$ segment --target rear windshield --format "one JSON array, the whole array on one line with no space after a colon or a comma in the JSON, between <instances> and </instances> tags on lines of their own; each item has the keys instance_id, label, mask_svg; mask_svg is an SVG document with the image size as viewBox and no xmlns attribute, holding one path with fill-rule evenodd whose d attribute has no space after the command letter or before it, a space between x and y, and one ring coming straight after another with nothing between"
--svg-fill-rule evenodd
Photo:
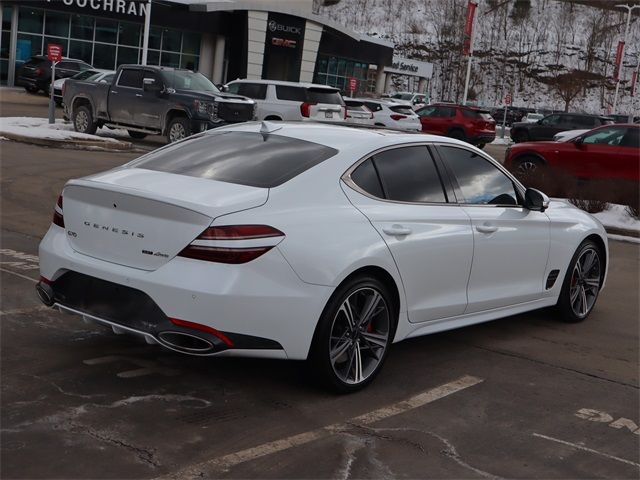
<instances>
[{"instance_id":1,"label":"rear windshield","mask_svg":"<svg viewBox=\"0 0 640 480\"><path fill-rule=\"evenodd\" d=\"M467 109L463 108L462 112L464 116L470 118L481 119L487 121L494 120L489 111L471 109Z\"/></svg>"},{"instance_id":2,"label":"rear windshield","mask_svg":"<svg viewBox=\"0 0 640 480\"><path fill-rule=\"evenodd\" d=\"M414 115L415 113L411 107L409 106L390 106L389 108L393 111L400 114L409 115Z\"/></svg>"},{"instance_id":3,"label":"rear windshield","mask_svg":"<svg viewBox=\"0 0 640 480\"><path fill-rule=\"evenodd\" d=\"M340 93L336 90L325 89L315 88L309 88L307 91L307 101L313 103L329 104L340 105L344 105L344 102Z\"/></svg>"},{"instance_id":4,"label":"rear windshield","mask_svg":"<svg viewBox=\"0 0 640 480\"><path fill-rule=\"evenodd\" d=\"M326 146L302 140L271 134L266 135L248 132L220 132L200 135L148 154L139 161L131 164L132 167L209 179L255 187L270 188L278 186L336 154L337 150Z\"/></svg>"}]
</instances>

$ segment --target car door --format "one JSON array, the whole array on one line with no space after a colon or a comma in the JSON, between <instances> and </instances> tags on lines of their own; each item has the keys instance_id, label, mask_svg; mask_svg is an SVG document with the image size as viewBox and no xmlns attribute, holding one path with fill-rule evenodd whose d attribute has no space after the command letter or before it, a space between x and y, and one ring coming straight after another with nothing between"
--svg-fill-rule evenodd
<instances>
[{"instance_id":1,"label":"car door","mask_svg":"<svg viewBox=\"0 0 640 480\"><path fill-rule=\"evenodd\" d=\"M386 243L399 269L407 301L409 321L414 322L424 322L459 315L465 311L467 303L466 287L472 263L473 235L469 218L460 206L447 201L452 192L444 190L440 173L426 145L390 148L376 153L361 163L348 174L348 184L354 188L344 188L350 201L367 217Z\"/></svg>"},{"instance_id":2,"label":"car door","mask_svg":"<svg viewBox=\"0 0 640 480\"><path fill-rule=\"evenodd\" d=\"M135 126L145 127L155 129L162 129L162 116L164 112L165 104L159 98L158 92L149 90L150 91L144 91L144 79L153 79L155 85L159 85L164 86L162 78L154 71L148 70L144 70L142 75L143 81L143 87L142 91L134 93L135 97L135 101L131 106L133 110L134 122Z\"/></svg>"},{"instance_id":3,"label":"car door","mask_svg":"<svg viewBox=\"0 0 640 480\"><path fill-rule=\"evenodd\" d=\"M441 129L442 128L438 129L438 124L440 119L438 117L438 106L425 106L416 112L419 117L421 124L422 131L425 133L429 133L434 134L441 133Z\"/></svg>"},{"instance_id":4,"label":"car door","mask_svg":"<svg viewBox=\"0 0 640 480\"><path fill-rule=\"evenodd\" d=\"M573 176L588 179L621 178L627 166L622 158L623 152L622 144L628 129L617 125L612 125L599 128L586 133L579 137L573 142L574 148L569 157L560 159ZM638 163L638 157L634 160Z\"/></svg>"},{"instance_id":5,"label":"car door","mask_svg":"<svg viewBox=\"0 0 640 480\"><path fill-rule=\"evenodd\" d=\"M533 301L542 297L550 239L550 224L546 214L529 210L521 206L521 195L517 190L513 179L498 165L475 151L462 147L440 145L437 151L452 177L457 200L471 220L474 239L473 263L467 289L468 301L467 314Z\"/></svg>"},{"instance_id":6,"label":"car door","mask_svg":"<svg viewBox=\"0 0 640 480\"><path fill-rule=\"evenodd\" d=\"M134 124L134 106L142 97L143 92L142 85L143 74L141 69L127 68L123 68L120 73L116 84L111 87L109 91L108 104L109 115L112 121L125 124Z\"/></svg>"},{"instance_id":7,"label":"car door","mask_svg":"<svg viewBox=\"0 0 640 480\"><path fill-rule=\"evenodd\" d=\"M537 123L528 128L530 140L534 141L539 140L551 140L555 134L564 129L560 127L561 117L558 113L545 117ZM570 128L566 128L563 130L570 130Z\"/></svg>"},{"instance_id":8,"label":"car door","mask_svg":"<svg viewBox=\"0 0 640 480\"><path fill-rule=\"evenodd\" d=\"M636 182L640 182L640 163L638 160L640 157L640 127L636 126L629 127L620 144L619 150L617 155L614 159L613 166L616 179L617 178L629 180Z\"/></svg>"}]
</instances>

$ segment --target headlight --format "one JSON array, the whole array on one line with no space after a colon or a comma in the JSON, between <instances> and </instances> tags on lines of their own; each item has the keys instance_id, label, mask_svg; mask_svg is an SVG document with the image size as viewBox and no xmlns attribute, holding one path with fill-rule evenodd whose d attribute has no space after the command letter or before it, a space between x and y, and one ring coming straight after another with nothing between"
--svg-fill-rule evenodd
<instances>
[{"instance_id":1,"label":"headlight","mask_svg":"<svg viewBox=\"0 0 640 480\"><path fill-rule=\"evenodd\" d=\"M195 100L194 103L194 107L197 113L204 116L211 116L214 109L214 104L209 102L199 101L201 100Z\"/></svg>"}]
</instances>

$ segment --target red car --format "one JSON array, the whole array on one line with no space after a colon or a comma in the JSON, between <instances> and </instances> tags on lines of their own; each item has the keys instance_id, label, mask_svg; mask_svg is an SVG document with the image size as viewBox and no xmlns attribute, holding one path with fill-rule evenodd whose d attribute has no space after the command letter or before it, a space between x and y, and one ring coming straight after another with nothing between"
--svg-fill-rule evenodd
<instances>
[{"instance_id":1,"label":"red car","mask_svg":"<svg viewBox=\"0 0 640 480\"><path fill-rule=\"evenodd\" d=\"M581 179L614 179L640 181L640 124L615 124L601 126L566 141L527 142L514 145L507 150L504 165L517 175L524 176L540 173L541 170L549 169Z\"/></svg>"},{"instance_id":2,"label":"red car","mask_svg":"<svg viewBox=\"0 0 640 480\"><path fill-rule=\"evenodd\" d=\"M491 143L496 137L496 123L488 111L466 106L451 104L431 104L417 110L422 126L422 132L426 133L446 136L462 140L482 148L487 143Z\"/></svg>"}]
</instances>

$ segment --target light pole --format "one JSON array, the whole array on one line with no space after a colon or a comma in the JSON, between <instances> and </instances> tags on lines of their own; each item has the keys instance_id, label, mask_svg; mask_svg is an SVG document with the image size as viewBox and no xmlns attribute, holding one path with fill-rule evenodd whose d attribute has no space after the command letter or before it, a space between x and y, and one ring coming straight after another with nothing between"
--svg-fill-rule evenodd
<instances>
[{"instance_id":1,"label":"light pole","mask_svg":"<svg viewBox=\"0 0 640 480\"><path fill-rule=\"evenodd\" d=\"M616 81L616 85L613 103L613 112L615 115L617 108L617 102L619 90L620 82L620 74L622 70L624 62L624 57L626 46L632 11L636 8L640 8L640 5L626 5L622 4L620 5L616 5L616 8L623 8L627 9L627 18L621 53L620 66L618 72L618 77Z\"/></svg>"},{"instance_id":2,"label":"light pole","mask_svg":"<svg viewBox=\"0 0 640 480\"><path fill-rule=\"evenodd\" d=\"M143 38L142 56L141 63L143 65L147 65L148 48L149 38L151 11L152 4L152 0L148 0L146 11L144 27Z\"/></svg>"}]
</instances>

